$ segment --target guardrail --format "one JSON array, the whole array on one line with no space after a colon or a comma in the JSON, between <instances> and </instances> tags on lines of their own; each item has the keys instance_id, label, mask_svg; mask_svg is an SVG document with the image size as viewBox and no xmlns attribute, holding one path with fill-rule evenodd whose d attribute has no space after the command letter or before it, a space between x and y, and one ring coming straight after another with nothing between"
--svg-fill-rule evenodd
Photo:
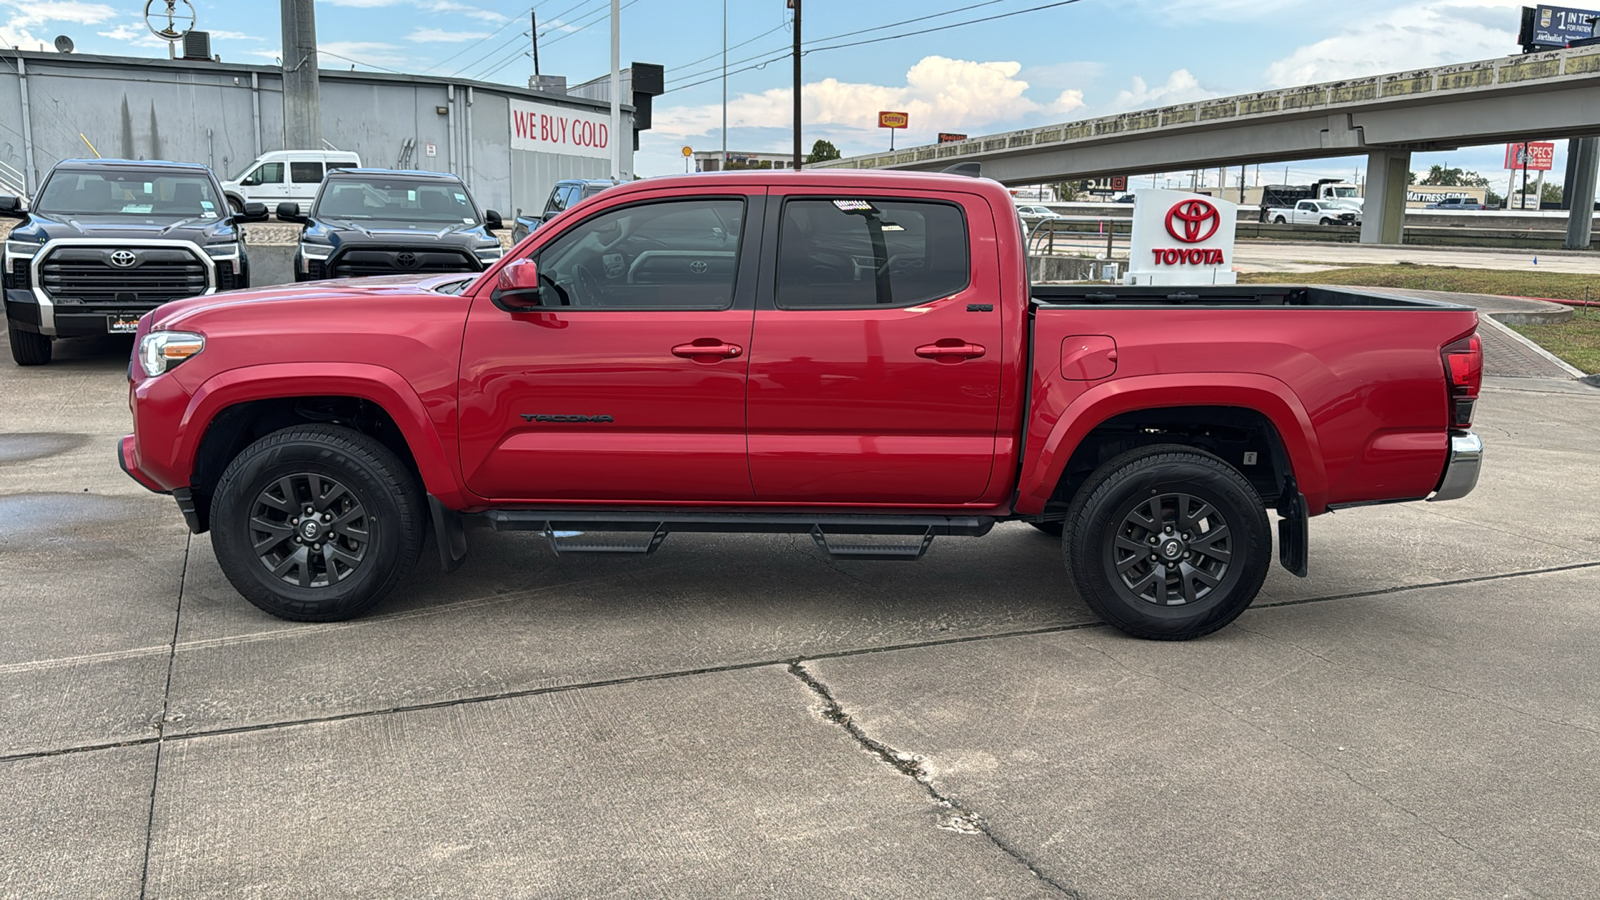
<instances>
[{"instance_id":1,"label":"guardrail","mask_svg":"<svg viewBox=\"0 0 1600 900\"><path fill-rule=\"evenodd\" d=\"M1059 250L1094 250L1106 260L1117 259L1118 236L1122 237L1125 248L1131 241L1131 218L1121 218L1085 216L1057 216L1042 219L1029 230L1027 244L1029 255L1055 255ZM1124 252L1121 258L1126 258L1128 254Z\"/></svg>"},{"instance_id":2,"label":"guardrail","mask_svg":"<svg viewBox=\"0 0 1600 900\"><path fill-rule=\"evenodd\" d=\"M0 161L0 193L19 197L27 204L26 180L23 173L6 163Z\"/></svg>"}]
</instances>

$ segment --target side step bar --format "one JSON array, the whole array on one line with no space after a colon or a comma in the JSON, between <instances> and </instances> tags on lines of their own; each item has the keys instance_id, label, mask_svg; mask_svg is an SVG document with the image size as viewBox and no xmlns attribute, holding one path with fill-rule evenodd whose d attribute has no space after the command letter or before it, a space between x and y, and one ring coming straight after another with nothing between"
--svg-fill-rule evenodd
<instances>
[{"instance_id":1,"label":"side step bar","mask_svg":"<svg viewBox=\"0 0 1600 900\"><path fill-rule=\"evenodd\" d=\"M923 557L936 536L983 536L991 530L997 520L987 517L905 516L824 516L797 514L692 514L672 516L658 512L585 511L498 509L465 518L477 519L496 531L536 531L543 534L557 555L592 553L646 555L656 552L669 532L704 533L809 533L821 548L832 557L866 560L917 560ZM648 534L647 542L636 544L613 544L571 540L561 532L612 532ZM905 545L845 544L832 542L829 535L881 535L914 537L917 542Z\"/></svg>"}]
</instances>

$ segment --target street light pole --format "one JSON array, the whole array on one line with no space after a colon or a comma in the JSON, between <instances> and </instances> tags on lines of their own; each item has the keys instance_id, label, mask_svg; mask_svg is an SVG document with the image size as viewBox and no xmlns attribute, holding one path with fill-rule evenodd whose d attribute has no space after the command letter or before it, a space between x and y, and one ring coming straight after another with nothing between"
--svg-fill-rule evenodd
<instances>
[{"instance_id":1,"label":"street light pole","mask_svg":"<svg viewBox=\"0 0 1600 900\"><path fill-rule=\"evenodd\" d=\"M610 84L612 163L612 177L614 181L621 181L623 174L623 138L621 124L620 97L621 92L620 73L620 0L611 0L611 69Z\"/></svg>"},{"instance_id":2,"label":"street light pole","mask_svg":"<svg viewBox=\"0 0 1600 900\"><path fill-rule=\"evenodd\" d=\"M801 26L802 0L790 0L793 12L793 168L798 170L803 166L802 147L802 69L801 54L802 32Z\"/></svg>"},{"instance_id":3,"label":"street light pole","mask_svg":"<svg viewBox=\"0 0 1600 900\"><path fill-rule=\"evenodd\" d=\"M727 0L723 0L723 8L722 94L721 157L717 171L725 171L728 163L727 115L728 107L727 69L728 63L727 57L728 51L728 7Z\"/></svg>"}]
</instances>

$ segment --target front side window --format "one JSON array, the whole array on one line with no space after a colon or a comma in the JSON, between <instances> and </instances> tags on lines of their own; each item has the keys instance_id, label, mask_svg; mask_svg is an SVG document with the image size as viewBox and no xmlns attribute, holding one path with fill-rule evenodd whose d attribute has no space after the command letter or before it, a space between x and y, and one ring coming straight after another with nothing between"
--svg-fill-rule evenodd
<instances>
[{"instance_id":1,"label":"front side window","mask_svg":"<svg viewBox=\"0 0 1600 900\"><path fill-rule=\"evenodd\" d=\"M732 307L746 204L741 199L709 199L646 203L609 211L577 224L541 250L536 260L541 284L540 305L556 307L647 310L666 309L716 310Z\"/></svg>"},{"instance_id":2,"label":"front side window","mask_svg":"<svg viewBox=\"0 0 1600 900\"><path fill-rule=\"evenodd\" d=\"M240 183L245 186L258 186L268 184L281 184L284 180L284 165L280 162L263 163Z\"/></svg>"},{"instance_id":3,"label":"front side window","mask_svg":"<svg viewBox=\"0 0 1600 900\"><path fill-rule=\"evenodd\" d=\"M955 295L971 282L966 221L959 206L942 202L860 198L790 199L784 207L779 245L776 304L783 309L856 309L912 305Z\"/></svg>"}]
</instances>

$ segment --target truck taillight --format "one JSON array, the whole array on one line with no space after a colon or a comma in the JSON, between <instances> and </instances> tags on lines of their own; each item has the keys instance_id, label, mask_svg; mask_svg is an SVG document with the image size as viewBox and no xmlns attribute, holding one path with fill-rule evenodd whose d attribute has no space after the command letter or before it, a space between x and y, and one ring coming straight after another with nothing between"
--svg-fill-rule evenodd
<instances>
[{"instance_id":1,"label":"truck taillight","mask_svg":"<svg viewBox=\"0 0 1600 900\"><path fill-rule=\"evenodd\" d=\"M1480 393L1483 373L1483 357L1481 337L1475 333L1443 348L1442 353L1445 370L1449 381L1452 410L1452 427L1459 429L1471 428L1475 404Z\"/></svg>"}]
</instances>

